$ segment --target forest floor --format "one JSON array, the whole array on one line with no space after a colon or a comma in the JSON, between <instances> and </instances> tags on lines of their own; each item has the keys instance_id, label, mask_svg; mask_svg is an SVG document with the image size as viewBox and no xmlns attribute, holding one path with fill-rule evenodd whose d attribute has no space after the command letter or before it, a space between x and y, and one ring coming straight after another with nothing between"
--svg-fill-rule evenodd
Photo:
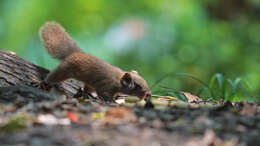
<instances>
[{"instance_id":1,"label":"forest floor","mask_svg":"<svg viewBox=\"0 0 260 146\"><path fill-rule=\"evenodd\" d=\"M10 88L0 88L0 145L20 145L18 146L28 145L37 146L62 145L73 146L71 145L100 146L172 146L176 145L189 146L233 146L238 145L242 146L247 145L249 146L260 145L260 108L259 104L242 102L238 103L232 103L228 102L221 104L216 104L198 103L192 104L178 101L168 102L168 105L160 106L149 103L144 106L136 104L118 105L101 105L97 103L92 103L83 99L65 99L61 97L57 98L47 97L36 100L31 98L32 94L21 89L14 91L18 94L9 95ZM29 95L21 96L21 92Z\"/></svg>"}]
</instances>

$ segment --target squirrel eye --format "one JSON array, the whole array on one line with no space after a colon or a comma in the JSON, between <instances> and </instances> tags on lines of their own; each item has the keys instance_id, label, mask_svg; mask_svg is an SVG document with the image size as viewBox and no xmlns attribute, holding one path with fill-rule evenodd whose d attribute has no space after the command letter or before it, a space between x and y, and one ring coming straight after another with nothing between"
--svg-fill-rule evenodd
<instances>
[{"instance_id":1,"label":"squirrel eye","mask_svg":"<svg viewBox=\"0 0 260 146\"><path fill-rule=\"evenodd\" d=\"M142 88L139 84L135 84L135 89L141 89Z\"/></svg>"}]
</instances>

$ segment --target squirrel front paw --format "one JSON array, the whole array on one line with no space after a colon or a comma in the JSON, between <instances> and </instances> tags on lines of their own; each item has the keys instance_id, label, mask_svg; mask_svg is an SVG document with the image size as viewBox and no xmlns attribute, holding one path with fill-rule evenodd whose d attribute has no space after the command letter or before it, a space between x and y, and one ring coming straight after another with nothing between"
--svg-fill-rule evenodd
<instances>
[{"instance_id":1,"label":"squirrel front paw","mask_svg":"<svg viewBox=\"0 0 260 146\"><path fill-rule=\"evenodd\" d=\"M41 81L37 86L36 84L36 88L37 88L41 89L45 91L49 91L52 87L52 85L50 85L44 81Z\"/></svg>"},{"instance_id":2,"label":"squirrel front paw","mask_svg":"<svg viewBox=\"0 0 260 146\"><path fill-rule=\"evenodd\" d=\"M79 88L77 92L73 97L76 98L85 97L90 98L88 97L94 98L92 94L87 91L89 90L85 87L83 88Z\"/></svg>"}]
</instances>

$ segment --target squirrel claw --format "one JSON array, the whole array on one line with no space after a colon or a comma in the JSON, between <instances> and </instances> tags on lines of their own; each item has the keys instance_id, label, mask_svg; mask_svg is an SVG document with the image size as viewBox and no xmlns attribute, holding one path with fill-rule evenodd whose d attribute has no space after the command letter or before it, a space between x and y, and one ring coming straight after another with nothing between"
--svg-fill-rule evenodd
<instances>
[{"instance_id":1,"label":"squirrel claw","mask_svg":"<svg viewBox=\"0 0 260 146\"><path fill-rule=\"evenodd\" d=\"M73 97L75 98L79 98L83 96L84 97L91 98L95 98L88 92L86 91L89 91L85 88L79 88L77 92Z\"/></svg>"},{"instance_id":2,"label":"squirrel claw","mask_svg":"<svg viewBox=\"0 0 260 146\"><path fill-rule=\"evenodd\" d=\"M44 81L41 81L39 85L39 88L45 91L46 91L50 90L51 86Z\"/></svg>"}]
</instances>

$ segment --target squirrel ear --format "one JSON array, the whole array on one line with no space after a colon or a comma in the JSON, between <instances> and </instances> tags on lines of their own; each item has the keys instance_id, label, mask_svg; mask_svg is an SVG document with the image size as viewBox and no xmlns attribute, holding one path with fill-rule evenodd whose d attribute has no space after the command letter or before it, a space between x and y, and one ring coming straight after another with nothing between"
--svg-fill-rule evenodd
<instances>
[{"instance_id":1,"label":"squirrel ear","mask_svg":"<svg viewBox=\"0 0 260 146\"><path fill-rule=\"evenodd\" d=\"M126 72L121 79L121 81L120 81L122 85L127 86L129 86L130 85L132 81L132 77L130 73Z\"/></svg>"},{"instance_id":2,"label":"squirrel ear","mask_svg":"<svg viewBox=\"0 0 260 146\"><path fill-rule=\"evenodd\" d=\"M138 73L136 70L131 70L131 73L139 74Z\"/></svg>"}]
</instances>

